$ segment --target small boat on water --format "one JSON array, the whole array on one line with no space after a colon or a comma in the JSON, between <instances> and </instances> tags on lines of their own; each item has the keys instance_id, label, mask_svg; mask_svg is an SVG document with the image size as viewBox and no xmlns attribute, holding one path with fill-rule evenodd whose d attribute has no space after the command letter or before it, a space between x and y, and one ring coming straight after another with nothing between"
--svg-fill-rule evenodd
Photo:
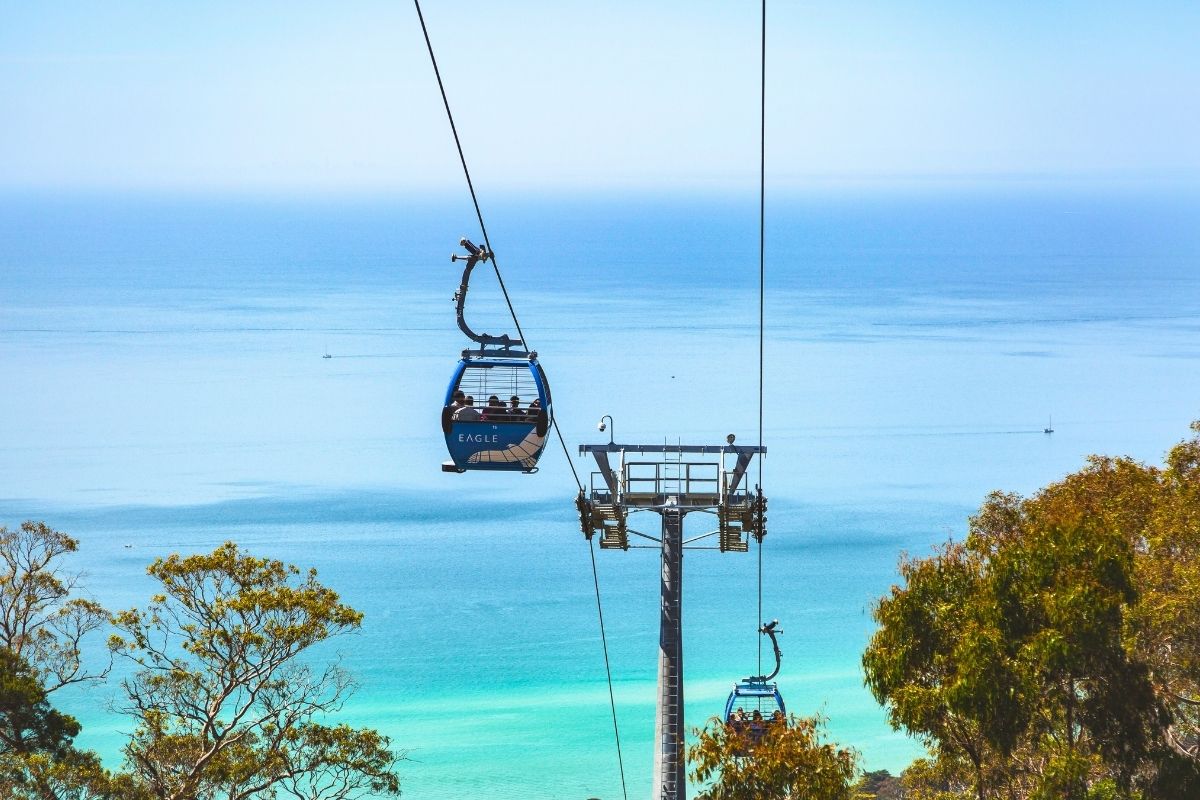
<instances>
[{"instance_id":1,"label":"small boat on water","mask_svg":"<svg viewBox=\"0 0 1200 800\"><path fill-rule=\"evenodd\" d=\"M1052 424L1052 415L1049 418L1048 424L1046 428L1044 428L1043 433L1048 435L1055 433Z\"/></svg>"}]
</instances>

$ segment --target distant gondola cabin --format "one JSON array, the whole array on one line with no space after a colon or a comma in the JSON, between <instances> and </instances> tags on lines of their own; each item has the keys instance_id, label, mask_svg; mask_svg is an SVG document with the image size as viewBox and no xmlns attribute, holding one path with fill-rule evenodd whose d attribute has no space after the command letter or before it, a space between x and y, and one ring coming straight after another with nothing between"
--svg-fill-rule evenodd
<instances>
[{"instance_id":1,"label":"distant gondola cabin","mask_svg":"<svg viewBox=\"0 0 1200 800\"><path fill-rule=\"evenodd\" d=\"M776 683L749 679L736 683L727 700L724 716L724 721L729 730L745 737L745 748L736 754L744 757L749 754L749 748L758 743L770 727L778 725L787 726L787 710Z\"/></svg>"}]
</instances>

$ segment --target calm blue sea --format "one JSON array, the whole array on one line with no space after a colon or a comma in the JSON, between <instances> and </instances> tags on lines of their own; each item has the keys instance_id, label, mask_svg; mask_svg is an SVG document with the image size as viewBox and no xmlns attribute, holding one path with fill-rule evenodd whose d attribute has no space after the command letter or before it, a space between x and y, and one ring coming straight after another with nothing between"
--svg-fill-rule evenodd
<instances>
[{"instance_id":1,"label":"calm blue sea","mask_svg":"<svg viewBox=\"0 0 1200 800\"><path fill-rule=\"evenodd\" d=\"M443 475L439 404L462 342L450 302L459 274L447 259L459 237L477 233L463 198L298 198L5 195L0 201L0 524L40 518L82 540L74 561L89 594L114 610L145 602L152 589L143 569L159 555L209 550L229 538L256 553L310 567L367 616L362 631L324 649L355 673L361 686L345 717L383 730L409 753L403 784L409 799L620 797L587 546L577 530L568 458L550 449L538 475ZM892 730L862 684L859 657L872 628L869 607L895 581L897 559L964 533L967 517L991 489L1031 492L1101 452L1157 461L1200 414L1200 193L1193 188L1005 185L821 191L771 199L768 232L764 486L771 500L771 531L764 548L764 613L784 628L781 684L791 711L826 714L833 737L860 750L865 768L900 771L921 749ZM568 444L605 441L595 422L611 413L618 441L754 442L757 428L757 206L755 197L484 196L493 244L526 332L553 384L557 416ZM719 711L732 682L756 669L755 556L697 551L684 564L688 718L695 725ZM634 797L649 790L660 567L653 551L598 552L627 777ZM57 698L86 727L79 741L118 767L124 719L108 710L117 681ZM470 316L477 329L507 330L495 279L482 269L472 287ZM591 465L571 455L585 479Z\"/></svg>"}]
</instances>

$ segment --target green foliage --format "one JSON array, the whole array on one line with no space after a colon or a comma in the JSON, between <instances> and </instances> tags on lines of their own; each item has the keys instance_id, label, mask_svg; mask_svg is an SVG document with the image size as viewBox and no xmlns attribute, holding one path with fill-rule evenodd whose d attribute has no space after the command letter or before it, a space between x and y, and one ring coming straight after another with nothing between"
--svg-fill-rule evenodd
<instances>
[{"instance_id":1,"label":"green foliage","mask_svg":"<svg viewBox=\"0 0 1200 800\"><path fill-rule=\"evenodd\" d=\"M708 785L697 800L853 800L860 796L851 785L857 770L857 753L824 741L824 721L821 717L799 718L792 716L787 726L771 725L760 741L750 746L745 735L733 731L715 717L704 728L695 731L699 741L688 749L688 759L693 765L692 779Z\"/></svg>"},{"instance_id":2,"label":"green foliage","mask_svg":"<svg viewBox=\"0 0 1200 800\"><path fill-rule=\"evenodd\" d=\"M855 785L855 791L865 800L906 800L904 787L899 779L886 770L878 770L864 773L860 779Z\"/></svg>"},{"instance_id":3,"label":"green foliage","mask_svg":"<svg viewBox=\"0 0 1200 800\"><path fill-rule=\"evenodd\" d=\"M901 781L904 791L904 800L969 800L976 796L969 777L974 773L966 764L949 756L944 755L935 759L917 759L901 774Z\"/></svg>"},{"instance_id":4,"label":"green foliage","mask_svg":"<svg viewBox=\"0 0 1200 800\"><path fill-rule=\"evenodd\" d=\"M81 729L76 720L53 709L47 701L46 693L34 670L17 654L7 649L0 649L0 752L11 753L45 752L54 756L61 755Z\"/></svg>"},{"instance_id":5,"label":"green foliage","mask_svg":"<svg viewBox=\"0 0 1200 800\"><path fill-rule=\"evenodd\" d=\"M36 673L20 656L5 648L0 648L0 796L7 798L39 798L50 800L63 796L56 789L57 784L77 783L72 779L81 770L97 767L94 757L75 750L71 743L81 728L76 720L53 709L47 701L45 691Z\"/></svg>"},{"instance_id":6,"label":"green foliage","mask_svg":"<svg viewBox=\"0 0 1200 800\"><path fill-rule=\"evenodd\" d=\"M1131 643L1150 668L1155 685L1172 718L1166 734L1169 748L1195 764L1200 764L1200 435L1173 448L1167 456L1165 470L1157 474L1159 491L1142 538L1141 553L1136 565L1136 577L1143 598L1132 615ZM1200 422L1192 424L1193 430L1200 434Z\"/></svg>"},{"instance_id":7,"label":"green foliage","mask_svg":"<svg viewBox=\"0 0 1200 800\"><path fill-rule=\"evenodd\" d=\"M338 800L374 794L400 794L395 765L402 756L391 751L388 739L373 730L326 723L354 689L348 674L335 663L319 668L300 658L311 646L360 626L362 614L339 602L338 594L317 582L315 570L305 574L281 562L250 557L229 542L209 554L156 560L148 571L163 587L146 608L126 610L113 617L120 634L111 639L111 648L137 665L137 674L122 683L129 702L123 710L134 718L137 726L125 752L136 783L159 800L207 799L246 800L291 796L308 800Z\"/></svg>"},{"instance_id":8,"label":"green foliage","mask_svg":"<svg viewBox=\"0 0 1200 800\"><path fill-rule=\"evenodd\" d=\"M880 626L863 657L867 685L887 709L891 723L922 738L933 757L908 769L903 780L916 800L1003 797L1036 800L1109 800L1182 796L1180 788L1195 786L1195 770L1181 768L1177 758L1197 760L1200 741L1200 511L1200 438L1174 448L1163 471L1128 460L1093 457L1084 469L1026 499L996 492L972 519L966 542L944 545L928 559L903 559L900 569L904 583L879 602L873 615Z\"/></svg>"}]
</instances>

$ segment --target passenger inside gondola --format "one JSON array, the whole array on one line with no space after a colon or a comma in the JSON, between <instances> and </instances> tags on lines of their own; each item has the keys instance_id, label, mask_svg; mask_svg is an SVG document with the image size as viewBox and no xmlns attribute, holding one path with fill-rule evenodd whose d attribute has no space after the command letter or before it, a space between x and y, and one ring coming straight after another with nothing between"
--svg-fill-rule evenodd
<instances>
[{"instance_id":1,"label":"passenger inside gondola","mask_svg":"<svg viewBox=\"0 0 1200 800\"><path fill-rule=\"evenodd\" d=\"M749 734L752 741L757 742L762 738L766 731L766 724L760 711L755 709L752 713L749 725Z\"/></svg>"},{"instance_id":2,"label":"passenger inside gondola","mask_svg":"<svg viewBox=\"0 0 1200 800\"><path fill-rule=\"evenodd\" d=\"M481 413L481 418L486 421L502 421L506 419L505 407L502 401L500 401L497 395L493 394L489 398L486 406Z\"/></svg>"},{"instance_id":3,"label":"passenger inside gondola","mask_svg":"<svg viewBox=\"0 0 1200 800\"><path fill-rule=\"evenodd\" d=\"M481 417L479 410L474 407L474 400L472 396L468 395L463 399L463 405L456 410L453 415L454 420L467 422L474 421L480 421Z\"/></svg>"}]
</instances>

